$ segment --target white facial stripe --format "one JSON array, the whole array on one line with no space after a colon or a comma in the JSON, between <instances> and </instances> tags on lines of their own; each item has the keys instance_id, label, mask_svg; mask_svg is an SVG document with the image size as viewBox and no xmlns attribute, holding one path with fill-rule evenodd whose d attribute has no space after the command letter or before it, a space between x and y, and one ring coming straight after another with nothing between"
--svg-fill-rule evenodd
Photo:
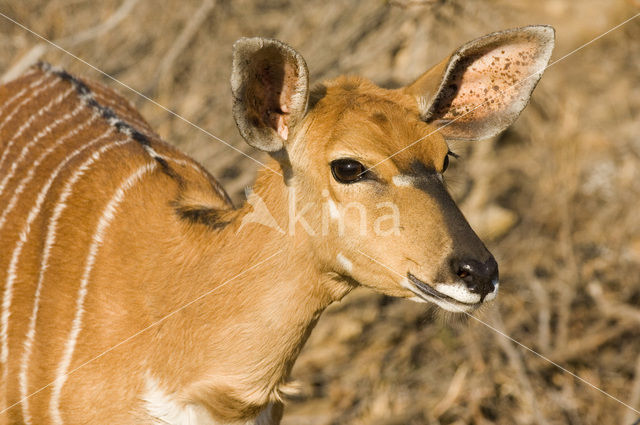
<instances>
[{"instance_id":1,"label":"white facial stripe","mask_svg":"<svg viewBox=\"0 0 640 425\"><path fill-rule=\"evenodd\" d=\"M60 399L62 388L65 383L79 334L81 329L84 312L84 301L86 297L92 269L96 259L99 248L103 242L106 231L114 218L118 208L126 193L148 173L157 168L157 163L153 162L140 167L121 184L103 211L92 239L88 252L76 302L76 312L61 362L57 368L56 379L52 389L50 412L53 422L57 425L63 424L60 412Z\"/></svg>"},{"instance_id":2,"label":"white facial stripe","mask_svg":"<svg viewBox=\"0 0 640 425\"><path fill-rule=\"evenodd\" d=\"M350 272L352 271L353 266L352 262L345 257L342 253L338 253L337 258L338 263L342 266L345 271Z\"/></svg>"},{"instance_id":3,"label":"white facial stripe","mask_svg":"<svg viewBox=\"0 0 640 425\"><path fill-rule=\"evenodd\" d=\"M424 177L415 176L403 174L399 174L401 175L396 175L392 177L392 181L396 187L413 187L417 186L420 181L424 181ZM436 173L436 177L442 182L444 181L442 173Z\"/></svg>"},{"instance_id":4,"label":"white facial stripe","mask_svg":"<svg viewBox=\"0 0 640 425\"><path fill-rule=\"evenodd\" d=\"M396 175L392 177L392 181L396 187L412 187L414 186L416 182L416 178L414 176L406 175L400 174L402 175Z\"/></svg>"},{"instance_id":5,"label":"white facial stripe","mask_svg":"<svg viewBox=\"0 0 640 425\"><path fill-rule=\"evenodd\" d=\"M30 322L24 343L24 350L21 361L19 378L21 399L22 399L23 420L27 425L31 424L31 418L29 412L28 385L28 369L33 342L35 338L35 330L45 271L48 267L48 263L52 246L55 242L58 219L66 207L66 201L72 192L72 187L90 166L105 151L129 142L129 139L108 144L97 150L98 156L92 155L79 166L72 176L66 183L55 205L54 211L49 220L38 278ZM88 142L74 151L61 162L50 178L51 182L55 178L63 167L84 151L102 141L113 133L114 129L110 128L100 136Z\"/></svg>"},{"instance_id":6,"label":"white facial stripe","mask_svg":"<svg viewBox=\"0 0 640 425\"><path fill-rule=\"evenodd\" d=\"M434 287L437 291L463 303L471 304L472 303L477 303L481 301L481 297L480 294L472 293L464 284L460 283L453 284L436 284Z\"/></svg>"}]
</instances>

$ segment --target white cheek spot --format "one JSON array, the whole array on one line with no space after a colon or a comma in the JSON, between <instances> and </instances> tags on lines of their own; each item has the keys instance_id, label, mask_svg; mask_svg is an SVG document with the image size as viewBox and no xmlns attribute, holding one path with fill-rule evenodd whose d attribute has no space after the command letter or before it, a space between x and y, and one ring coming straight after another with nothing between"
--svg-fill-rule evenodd
<instances>
[{"instance_id":1,"label":"white cheek spot","mask_svg":"<svg viewBox=\"0 0 640 425\"><path fill-rule=\"evenodd\" d=\"M342 266L344 270L350 273L353 269L353 265L351 261L345 257L342 253L338 253L337 255L337 259L338 263Z\"/></svg>"},{"instance_id":2,"label":"white cheek spot","mask_svg":"<svg viewBox=\"0 0 640 425\"><path fill-rule=\"evenodd\" d=\"M448 296L460 302L467 304L471 304L480 302L481 298L480 294L472 293L464 284L460 283L454 284L439 284L435 285L435 289L439 292Z\"/></svg>"},{"instance_id":3,"label":"white cheek spot","mask_svg":"<svg viewBox=\"0 0 640 425\"><path fill-rule=\"evenodd\" d=\"M411 176L405 175L396 175L392 177L392 181L396 187L409 187L414 186L415 180L415 178Z\"/></svg>"},{"instance_id":4,"label":"white cheek spot","mask_svg":"<svg viewBox=\"0 0 640 425\"><path fill-rule=\"evenodd\" d=\"M329 211L330 217L335 220L339 219L340 215L338 208L334 201L332 199L328 199Z\"/></svg>"}]
</instances>

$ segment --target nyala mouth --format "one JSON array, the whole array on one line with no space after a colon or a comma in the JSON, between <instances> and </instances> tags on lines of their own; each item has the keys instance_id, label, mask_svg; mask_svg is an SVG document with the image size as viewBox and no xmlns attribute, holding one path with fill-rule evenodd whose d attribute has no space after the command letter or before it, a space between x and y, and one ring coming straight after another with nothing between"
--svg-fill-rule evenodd
<instances>
[{"instance_id":1,"label":"nyala mouth","mask_svg":"<svg viewBox=\"0 0 640 425\"><path fill-rule=\"evenodd\" d=\"M458 300L437 290L428 284L422 281L409 272L407 275L408 279L413 285L408 288L422 299L429 302L434 303L446 310L457 312L465 312L477 309L482 303L482 301L469 303Z\"/></svg>"}]
</instances>

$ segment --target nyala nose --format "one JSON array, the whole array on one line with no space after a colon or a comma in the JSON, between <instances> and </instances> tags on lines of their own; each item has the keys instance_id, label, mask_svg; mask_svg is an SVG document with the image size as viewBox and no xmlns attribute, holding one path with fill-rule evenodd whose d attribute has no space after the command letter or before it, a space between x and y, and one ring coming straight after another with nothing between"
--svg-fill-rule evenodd
<instances>
[{"instance_id":1,"label":"nyala nose","mask_svg":"<svg viewBox=\"0 0 640 425\"><path fill-rule=\"evenodd\" d=\"M480 262L475 260L469 259L454 261L452 265L453 271L466 285L469 290L474 293L480 294L482 302L486 295L494 291L495 285L498 281L498 265L494 258L490 257L486 262Z\"/></svg>"}]
</instances>

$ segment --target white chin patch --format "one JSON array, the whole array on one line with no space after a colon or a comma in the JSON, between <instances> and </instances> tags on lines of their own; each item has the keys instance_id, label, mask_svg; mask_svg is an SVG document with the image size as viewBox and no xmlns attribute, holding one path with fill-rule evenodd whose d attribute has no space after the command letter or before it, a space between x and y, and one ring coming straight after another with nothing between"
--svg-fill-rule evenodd
<instances>
[{"instance_id":1,"label":"white chin patch","mask_svg":"<svg viewBox=\"0 0 640 425\"><path fill-rule=\"evenodd\" d=\"M435 289L439 292L448 296L462 303L469 304L473 304L478 303L482 300L480 294L472 293L464 284L460 283L453 284L436 284Z\"/></svg>"},{"instance_id":2,"label":"white chin patch","mask_svg":"<svg viewBox=\"0 0 640 425\"><path fill-rule=\"evenodd\" d=\"M471 311L476 307L474 306L466 306L462 305L443 299L442 299L425 294L422 296L427 297L428 301L422 298L417 296L409 298L411 300L415 302L425 303L430 302L436 305L445 310L453 312L460 313ZM415 293L416 289L408 279L409 278L405 278L400 282L403 287ZM478 299L479 302L479 296Z\"/></svg>"},{"instance_id":3,"label":"white chin patch","mask_svg":"<svg viewBox=\"0 0 640 425\"><path fill-rule=\"evenodd\" d=\"M442 299L438 299L433 297L429 297L432 301L432 302L440 307L445 310L457 313L462 313L472 311L476 308L477 305L466 305L456 304L450 301Z\"/></svg>"}]
</instances>

